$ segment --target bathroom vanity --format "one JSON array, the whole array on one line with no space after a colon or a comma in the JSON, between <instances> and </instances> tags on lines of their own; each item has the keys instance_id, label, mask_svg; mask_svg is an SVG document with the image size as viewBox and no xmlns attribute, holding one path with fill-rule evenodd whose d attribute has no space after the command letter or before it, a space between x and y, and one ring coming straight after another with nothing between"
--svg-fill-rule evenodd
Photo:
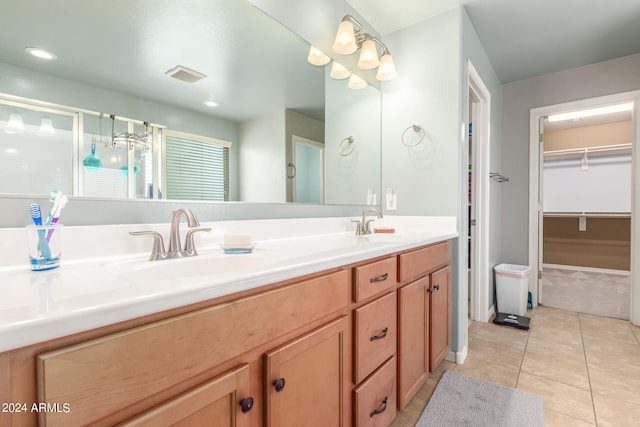
<instances>
[{"instance_id":1,"label":"bathroom vanity","mask_svg":"<svg viewBox=\"0 0 640 427\"><path fill-rule=\"evenodd\" d=\"M60 336L61 331L53 332L51 337L0 352L0 377L9 380L0 382L0 401L14 404L0 415L0 425L24 426L115 425L208 425L213 418L217 425L242 426L295 426L303 419L305 426L383 426L389 425L451 349L451 239L457 235L453 230L429 231L387 236L354 236L350 233L260 243L266 252L286 247L299 254L291 260L282 255L273 262L252 264L252 254L244 258L201 255L201 261L214 265L220 259L235 271L209 273L211 285L198 285L187 290L195 300L159 310L153 293L163 293L161 284L155 290L145 282L147 296L136 295L137 304L156 304L149 314L105 312L109 323ZM174 259L132 268L125 263L113 268L131 271L128 287L140 286L135 274L148 268L170 266ZM84 309L89 320L91 307L72 308L73 299L65 300L65 309L74 322L81 322ZM195 275L179 279L186 286L201 279ZM223 289L213 298L209 292L211 286ZM80 264L60 267L70 270L86 268ZM316 247L303 254L301 247ZM182 301L178 294L166 298ZM179 270L184 262L172 264Z\"/></svg>"}]
</instances>

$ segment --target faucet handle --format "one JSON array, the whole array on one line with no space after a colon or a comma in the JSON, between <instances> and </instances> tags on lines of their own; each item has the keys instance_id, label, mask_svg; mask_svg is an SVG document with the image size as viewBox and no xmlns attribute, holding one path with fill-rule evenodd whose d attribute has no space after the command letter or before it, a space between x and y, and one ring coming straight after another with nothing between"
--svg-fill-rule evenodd
<instances>
[{"instance_id":1,"label":"faucet handle","mask_svg":"<svg viewBox=\"0 0 640 427\"><path fill-rule=\"evenodd\" d=\"M144 235L150 235L154 237L154 243L153 241L152 251L149 260L156 260L161 259L165 252L164 242L161 234L157 232L153 231L138 231L134 232L131 232L128 234L137 236Z\"/></svg>"},{"instance_id":2,"label":"faucet handle","mask_svg":"<svg viewBox=\"0 0 640 427\"><path fill-rule=\"evenodd\" d=\"M206 231L211 231L211 228L207 227L208 228L192 228L188 230L185 239L185 245L184 252L190 255L198 255L195 247L194 239L193 235L197 232Z\"/></svg>"},{"instance_id":3,"label":"faucet handle","mask_svg":"<svg viewBox=\"0 0 640 427\"><path fill-rule=\"evenodd\" d=\"M361 235L363 234L363 230L362 223L358 220L351 220L351 222L356 223L356 235Z\"/></svg>"}]
</instances>

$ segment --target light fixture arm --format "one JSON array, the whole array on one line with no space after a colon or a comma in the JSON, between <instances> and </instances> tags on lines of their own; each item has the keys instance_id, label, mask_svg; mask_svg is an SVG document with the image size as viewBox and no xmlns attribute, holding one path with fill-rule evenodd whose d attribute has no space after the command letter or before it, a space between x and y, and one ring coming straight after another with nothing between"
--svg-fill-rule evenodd
<instances>
[{"instance_id":1,"label":"light fixture arm","mask_svg":"<svg viewBox=\"0 0 640 427\"><path fill-rule=\"evenodd\" d=\"M342 20L342 22L351 22L354 26L354 34L357 46L360 49L363 43L368 39L373 41L380 46L383 50L383 54L390 54L390 52L386 45L377 37L373 36L369 33L363 33L362 31L363 27L361 23L355 19L352 15L345 15Z\"/></svg>"}]
</instances>

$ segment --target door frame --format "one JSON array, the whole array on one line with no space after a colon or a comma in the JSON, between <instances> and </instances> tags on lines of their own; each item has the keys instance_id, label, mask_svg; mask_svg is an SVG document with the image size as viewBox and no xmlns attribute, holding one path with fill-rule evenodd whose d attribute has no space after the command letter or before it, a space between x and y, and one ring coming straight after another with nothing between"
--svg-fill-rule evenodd
<instances>
[{"instance_id":1,"label":"door frame","mask_svg":"<svg viewBox=\"0 0 640 427\"><path fill-rule=\"evenodd\" d=\"M467 83L467 100L468 104L465 109L466 124L465 131L465 152L462 157L467 160L463 166L464 180L464 214L465 236L467 235L466 227L470 219L477 220L472 232L471 251L471 292L469 300L471 305L470 310L462 310L466 319L470 313L472 320L483 322L487 322L494 311L489 306L489 284L491 280L489 257L490 185L489 157L490 151L490 127L491 95L472 63L468 60ZM472 214L470 218L467 209L468 197L466 189L468 177L468 160L472 160L472 189ZM473 121L473 159L467 159L468 147L468 124ZM463 253L468 256L468 246L465 241ZM464 260L464 269L466 277L467 256ZM471 103L472 95L478 101ZM473 117L469 117L470 111Z\"/></svg>"},{"instance_id":2,"label":"door frame","mask_svg":"<svg viewBox=\"0 0 640 427\"><path fill-rule=\"evenodd\" d=\"M298 144L313 148L318 149L321 157L320 162L320 204L324 204L325 180L324 172L325 154L325 144L303 137L296 135L292 135L291 153L291 157L294 168L296 165L296 145ZM297 170L292 179L292 201L296 203L296 186Z\"/></svg>"},{"instance_id":3,"label":"door frame","mask_svg":"<svg viewBox=\"0 0 640 427\"><path fill-rule=\"evenodd\" d=\"M540 181L542 173L540 161L542 154L540 132L540 120L551 114L594 107L606 104L634 101L634 107L632 119L633 125L631 219L631 303L630 318L632 323L640 325L640 268L640 260L636 260L636 254L640 253L640 185L638 185L640 178L640 154L636 148L636 144L640 141L640 122L639 118L640 102L640 90L632 91L535 108L530 110L529 194L529 232L528 263L531 268L532 273L530 277L529 289L532 293L532 302L534 307L538 306L542 280L541 275L537 273L542 271L542 261L538 255L542 245L539 236L540 219L543 209Z\"/></svg>"}]
</instances>

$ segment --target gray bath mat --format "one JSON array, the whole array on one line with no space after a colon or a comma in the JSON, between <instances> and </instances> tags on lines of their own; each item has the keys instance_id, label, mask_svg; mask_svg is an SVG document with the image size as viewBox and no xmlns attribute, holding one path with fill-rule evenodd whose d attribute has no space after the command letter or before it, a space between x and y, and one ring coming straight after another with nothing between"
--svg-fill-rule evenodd
<instances>
[{"instance_id":1,"label":"gray bath mat","mask_svg":"<svg viewBox=\"0 0 640 427\"><path fill-rule=\"evenodd\" d=\"M415 427L446 427L451 426L460 427L464 426L481 427L487 426L496 427L543 427L544 423L543 410L543 400L540 396L512 388L487 382L450 371L445 371L418 422Z\"/></svg>"}]
</instances>

